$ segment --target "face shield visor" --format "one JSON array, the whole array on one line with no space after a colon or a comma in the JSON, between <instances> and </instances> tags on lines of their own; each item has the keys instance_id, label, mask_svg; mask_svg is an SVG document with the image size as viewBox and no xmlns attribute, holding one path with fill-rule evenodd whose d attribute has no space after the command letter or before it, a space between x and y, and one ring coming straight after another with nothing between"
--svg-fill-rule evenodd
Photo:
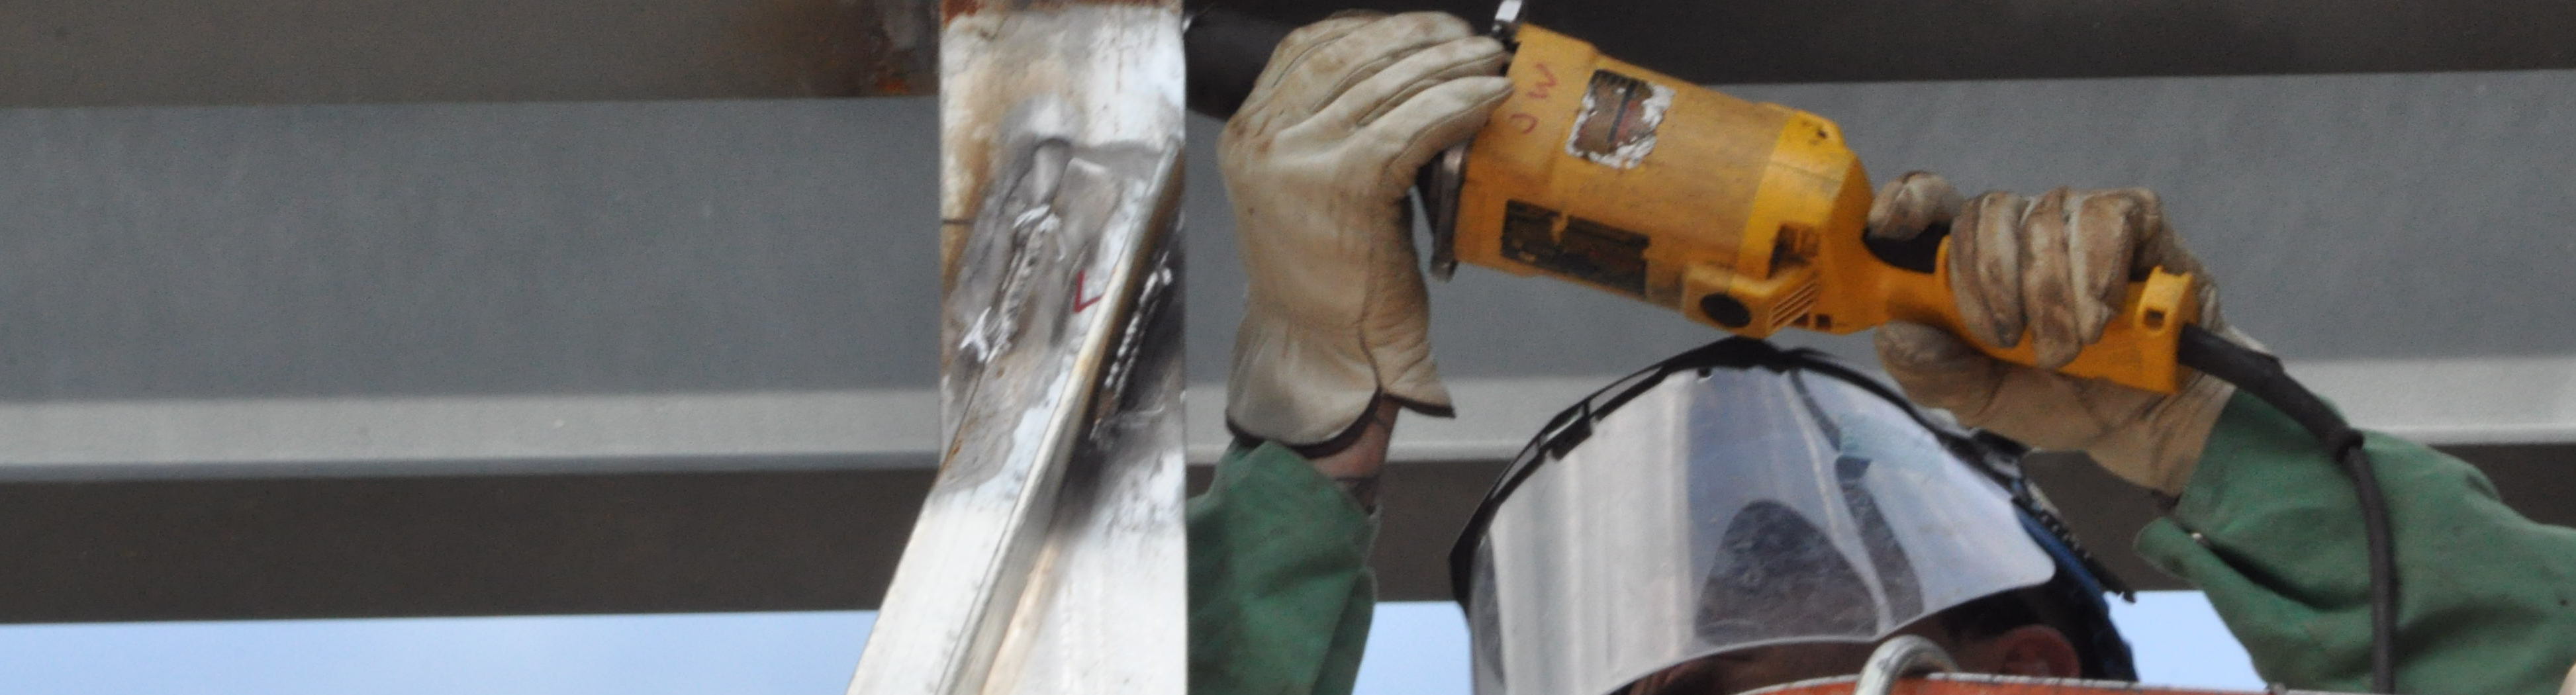
<instances>
[{"instance_id":1,"label":"face shield visor","mask_svg":"<svg viewBox=\"0 0 2576 695\"><path fill-rule=\"evenodd\" d=\"M1960 433L1942 434L1885 387L1810 353L1785 353L1755 341L1727 340L1617 383L1557 418L1508 471L1453 551L1453 578L1470 622L1479 695L1590 695L1609 692L1674 664L1740 649L1792 643L1876 641L1919 619L1986 595L2046 583L2059 563L2033 539L2015 502L1990 469L1962 459Z\"/></svg>"}]
</instances>

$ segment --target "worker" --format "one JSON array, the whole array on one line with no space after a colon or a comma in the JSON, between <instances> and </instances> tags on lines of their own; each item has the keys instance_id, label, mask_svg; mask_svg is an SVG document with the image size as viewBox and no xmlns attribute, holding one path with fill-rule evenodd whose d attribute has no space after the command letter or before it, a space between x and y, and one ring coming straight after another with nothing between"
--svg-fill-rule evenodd
<instances>
[{"instance_id":1,"label":"worker","mask_svg":"<svg viewBox=\"0 0 2576 695\"><path fill-rule=\"evenodd\" d=\"M1228 384L1227 420L1238 440L1189 512L1193 690L1203 693L1345 693L1352 687L1372 612L1375 588L1366 562L1375 529L1376 482L1400 411L1446 416L1452 404L1431 360L1424 283L1408 239L1405 193L1413 172L1438 151L1468 139L1507 92L1504 49L1453 16L1344 14L1299 29L1279 44L1253 95L1225 128L1219 151L1250 287ZM2140 189L1962 196L1938 176L1909 174L1880 190L1869 234L1902 239L1945 222L1952 227L1952 286L1969 335L1894 323L1875 335L1882 365L1913 401L2039 448L2078 451L2168 503L2166 514L2139 533L2134 548L2153 564L2203 590L2267 681L2307 690L2367 690L2367 583L2355 492L2313 438L2275 410L2215 379L2191 374L2176 394L2156 394L1991 360L1966 343L2033 341L2043 366L2060 364L2100 333L2133 266L2158 264L2199 274L2208 327L2247 343L2217 312L2214 285L2167 225L2155 194ZM2423 446L2373 432L2366 445L2388 494L2402 597L2398 673L2400 692L2533 694L2555 691L2576 655L2576 531L2533 523L2507 508L2474 467ZM1974 672L2069 676L2101 671L2103 654L2086 663L2082 617L2024 612L2019 624L1969 625L1989 617L1962 613L1995 601L1973 600L1887 630L1930 636ZM1873 635L1772 645L1680 661L1626 686L1639 693L1734 692L1796 676L1854 672ZM1765 606L1766 615L1715 616L1778 623L1795 607ZM1975 563L1975 557L1921 557L1918 562ZM2037 544L2027 533L1997 545Z\"/></svg>"}]
</instances>

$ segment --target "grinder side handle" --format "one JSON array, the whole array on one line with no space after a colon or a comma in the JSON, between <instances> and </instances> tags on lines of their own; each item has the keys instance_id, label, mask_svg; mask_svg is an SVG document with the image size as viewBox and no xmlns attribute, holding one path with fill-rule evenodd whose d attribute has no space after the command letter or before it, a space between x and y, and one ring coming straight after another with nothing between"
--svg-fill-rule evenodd
<instances>
[{"instance_id":1,"label":"grinder side handle","mask_svg":"<svg viewBox=\"0 0 2576 695\"><path fill-rule=\"evenodd\" d=\"M2179 385L2178 345L2185 328L2198 322L2199 303L2192 276L2155 268L2143 279L2128 282L2119 311L2107 324L2100 339L2079 352L2073 361L2055 371L2075 376L2102 379L2140 389L2171 394ZM1950 239L1941 238L1928 270L1899 266L1883 257L1866 259L1887 308L1887 318L1935 326L1960 336L1969 336L1952 290L1948 259ZM2013 347L1996 346L1970 337L1969 342L1990 356L2023 365L2036 365L2036 355L2027 331Z\"/></svg>"}]
</instances>

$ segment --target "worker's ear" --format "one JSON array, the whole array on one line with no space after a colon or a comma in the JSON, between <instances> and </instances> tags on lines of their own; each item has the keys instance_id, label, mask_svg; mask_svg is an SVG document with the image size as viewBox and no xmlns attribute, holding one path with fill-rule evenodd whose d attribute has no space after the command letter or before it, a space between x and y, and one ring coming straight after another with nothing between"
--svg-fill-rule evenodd
<instances>
[{"instance_id":1,"label":"worker's ear","mask_svg":"<svg viewBox=\"0 0 2576 695\"><path fill-rule=\"evenodd\" d=\"M1981 650L1992 656L1992 672L2004 675L2043 677L2080 677L2082 673L2081 659L2071 642L2060 630L2044 625L2032 624L2015 628L1994 637Z\"/></svg>"}]
</instances>

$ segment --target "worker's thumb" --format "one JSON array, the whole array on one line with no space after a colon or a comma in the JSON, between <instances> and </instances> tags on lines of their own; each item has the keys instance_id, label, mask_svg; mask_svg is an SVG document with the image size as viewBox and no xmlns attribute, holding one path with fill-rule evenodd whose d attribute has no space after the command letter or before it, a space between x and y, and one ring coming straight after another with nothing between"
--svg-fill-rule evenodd
<instances>
[{"instance_id":1,"label":"worker's thumb","mask_svg":"<svg viewBox=\"0 0 2576 695\"><path fill-rule=\"evenodd\" d=\"M1922 405L1949 410L1965 424L1982 415L1992 402L2002 382L2000 370L2010 367L1984 354L1963 339L1939 328L1915 323L1893 322L1879 326L1874 340L1883 367L1913 401Z\"/></svg>"}]
</instances>

